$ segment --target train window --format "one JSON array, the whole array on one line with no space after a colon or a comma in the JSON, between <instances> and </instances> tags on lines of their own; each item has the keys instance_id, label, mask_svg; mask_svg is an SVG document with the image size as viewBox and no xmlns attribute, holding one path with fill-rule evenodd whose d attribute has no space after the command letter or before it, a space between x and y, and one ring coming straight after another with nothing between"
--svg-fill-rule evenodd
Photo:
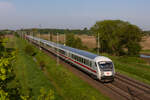
<instances>
[{"instance_id":1,"label":"train window","mask_svg":"<svg viewBox=\"0 0 150 100\"><path fill-rule=\"evenodd\" d=\"M88 60L85 60L85 64L88 65Z\"/></svg>"},{"instance_id":2,"label":"train window","mask_svg":"<svg viewBox=\"0 0 150 100\"><path fill-rule=\"evenodd\" d=\"M81 62L81 57L80 58L79 56L78 61Z\"/></svg>"},{"instance_id":3,"label":"train window","mask_svg":"<svg viewBox=\"0 0 150 100\"><path fill-rule=\"evenodd\" d=\"M72 57L74 60L74 55L72 53Z\"/></svg>"},{"instance_id":4,"label":"train window","mask_svg":"<svg viewBox=\"0 0 150 100\"><path fill-rule=\"evenodd\" d=\"M74 54L74 59L76 59L76 56Z\"/></svg>"},{"instance_id":5,"label":"train window","mask_svg":"<svg viewBox=\"0 0 150 100\"><path fill-rule=\"evenodd\" d=\"M79 63L81 60L81 58L79 56L78 59Z\"/></svg>"},{"instance_id":6,"label":"train window","mask_svg":"<svg viewBox=\"0 0 150 100\"><path fill-rule=\"evenodd\" d=\"M79 61L79 57L77 55L77 61Z\"/></svg>"},{"instance_id":7,"label":"train window","mask_svg":"<svg viewBox=\"0 0 150 100\"><path fill-rule=\"evenodd\" d=\"M77 56L75 54L75 60L77 60Z\"/></svg>"},{"instance_id":8,"label":"train window","mask_svg":"<svg viewBox=\"0 0 150 100\"><path fill-rule=\"evenodd\" d=\"M78 61L78 56L76 56L76 60Z\"/></svg>"},{"instance_id":9,"label":"train window","mask_svg":"<svg viewBox=\"0 0 150 100\"><path fill-rule=\"evenodd\" d=\"M76 55L76 61L78 57Z\"/></svg>"},{"instance_id":10,"label":"train window","mask_svg":"<svg viewBox=\"0 0 150 100\"><path fill-rule=\"evenodd\" d=\"M85 59L83 59L83 63L85 64Z\"/></svg>"},{"instance_id":11,"label":"train window","mask_svg":"<svg viewBox=\"0 0 150 100\"><path fill-rule=\"evenodd\" d=\"M63 54L64 55L65 55L65 51L64 51L60 49L59 48L59 53Z\"/></svg>"},{"instance_id":12,"label":"train window","mask_svg":"<svg viewBox=\"0 0 150 100\"><path fill-rule=\"evenodd\" d=\"M83 58L81 58L81 62L83 63Z\"/></svg>"},{"instance_id":13,"label":"train window","mask_svg":"<svg viewBox=\"0 0 150 100\"><path fill-rule=\"evenodd\" d=\"M85 60L85 64L87 65L87 60Z\"/></svg>"},{"instance_id":14,"label":"train window","mask_svg":"<svg viewBox=\"0 0 150 100\"><path fill-rule=\"evenodd\" d=\"M92 62L90 60L90 67L92 67Z\"/></svg>"}]
</instances>

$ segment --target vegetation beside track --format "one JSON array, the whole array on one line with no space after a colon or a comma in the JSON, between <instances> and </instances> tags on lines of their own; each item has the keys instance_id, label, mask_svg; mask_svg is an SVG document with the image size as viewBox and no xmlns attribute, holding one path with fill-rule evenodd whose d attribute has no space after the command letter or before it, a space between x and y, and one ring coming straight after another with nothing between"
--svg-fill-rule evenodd
<instances>
[{"instance_id":1,"label":"vegetation beside track","mask_svg":"<svg viewBox=\"0 0 150 100\"><path fill-rule=\"evenodd\" d=\"M107 54L103 54L103 55L108 57L112 59L115 65L115 67L116 71L126 75L135 79L142 81L142 82L150 84L150 77L149 79L150 75L150 65L144 60L140 58L136 57L120 56L122 57L116 56L111 56Z\"/></svg>"},{"instance_id":2,"label":"vegetation beside track","mask_svg":"<svg viewBox=\"0 0 150 100\"><path fill-rule=\"evenodd\" d=\"M38 96L39 92L38 90L42 87L41 86L45 88L46 89L53 89L57 91L53 92L56 94L57 93L62 96L61 100L62 100L62 98L69 100L99 100L97 99L105 100L109 100L109 98L104 96L103 95L99 93L99 91L94 88L87 83L82 80L73 74L61 65L57 66L56 61L48 56L48 55L42 52L38 49L35 49L36 53L35 57L37 60L37 62L34 61L31 56L26 55L23 49L28 43L25 41L19 38L16 38L16 45L19 50L17 51L19 52L17 56L18 56L17 62L15 65L15 69L17 74L17 78L21 80L22 86L24 87L24 91L29 92L29 88L33 88L32 89L34 96ZM45 67L43 73L40 69L40 62L43 61L44 61L44 65ZM60 96L57 97L57 94L56 97L60 100ZM49 79L50 81L47 80ZM44 74L45 72L45 76ZM52 82L52 86L51 84Z\"/></svg>"},{"instance_id":3,"label":"vegetation beside track","mask_svg":"<svg viewBox=\"0 0 150 100\"><path fill-rule=\"evenodd\" d=\"M25 41L18 38L13 38L8 44L8 46L13 46L17 49L16 62L13 66L14 70L14 71L16 74L16 80L18 80L22 88L22 91L21 91L25 96L29 96L30 97L29 100L37 100L37 99L43 97L40 95L51 94L50 98L55 98L55 100L63 100L55 90L55 88L41 70L37 67L39 65L33 60L32 56L26 55L24 49L27 44ZM13 85L17 83L15 83L10 84ZM40 99L38 100L43 100L44 99ZM9 45L12 44L14 45ZM54 99L49 99L52 100Z\"/></svg>"}]
</instances>

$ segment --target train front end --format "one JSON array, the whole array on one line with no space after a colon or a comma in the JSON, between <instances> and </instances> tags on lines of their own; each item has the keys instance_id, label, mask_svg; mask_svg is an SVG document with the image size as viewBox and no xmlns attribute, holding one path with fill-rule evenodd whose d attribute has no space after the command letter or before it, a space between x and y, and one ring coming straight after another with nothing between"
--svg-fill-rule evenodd
<instances>
[{"instance_id":1,"label":"train front end","mask_svg":"<svg viewBox=\"0 0 150 100\"><path fill-rule=\"evenodd\" d=\"M96 61L97 71L97 78L100 80L104 81L108 80L109 81L113 81L114 80L115 72L114 64L113 64L112 60L106 57L102 56L98 56L97 58L96 56L95 63Z\"/></svg>"}]
</instances>

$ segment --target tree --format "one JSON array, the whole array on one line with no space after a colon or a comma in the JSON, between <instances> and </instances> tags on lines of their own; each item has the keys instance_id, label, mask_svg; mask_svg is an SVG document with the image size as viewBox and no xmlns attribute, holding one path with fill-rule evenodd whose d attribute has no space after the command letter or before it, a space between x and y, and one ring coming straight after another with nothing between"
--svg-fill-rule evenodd
<instances>
[{"instance_id":1,"label":"tree","mask_svg":"<svg viewBox=\"0 0 150 100\"><path fill-rule=\"evenodd\" d=\"M85 46L83 46L81 39L79 37L75 37L74 34L67 34L66 37L66 45L72 47L80 49L87 49L87 47Z\"/></svg>"},{"instance_id":2,"label":"tree","mask_svg":"<svg viewBox=\"0 0 150 100\"><path fill-rule=\"evenodd\" d=\"M66 37L66 45L72 47L74 47L75 43L74 39L75 41L75 38L73 34L67 34Z\"/></svg>"},{"instance_id":3,"label":"tree","mask_svg":"<svg viewBox=\"0 0 150 100\"><path fill-rule=\"evenodd\" d=\"M91 27L91 29L95 34L96 38L97 37L99 32L100 51L116 55L126 55L124 54L131 55L138 55L140 50L141 50L140 44L139 44L141 40L142 36L142 30L135 25L130 24L129 22L125 22L120 20L106 20L102 21L97 21L95 25Z\"/></svg>"}]
</instances>

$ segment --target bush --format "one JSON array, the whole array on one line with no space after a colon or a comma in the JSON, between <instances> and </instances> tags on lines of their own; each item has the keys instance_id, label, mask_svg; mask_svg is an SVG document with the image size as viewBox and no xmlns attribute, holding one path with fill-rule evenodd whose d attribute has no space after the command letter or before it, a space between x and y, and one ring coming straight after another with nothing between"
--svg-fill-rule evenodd
<instances>
[{"instance_id":1,"label":"bush","mask_svg":"<svg viewBox=\"0 0 150 100\"><path fill-rule=\"evenodd\" d=\"M75 35L73 34L67 34L66 40L67 38L66 43L66 45L74 48L85 50L87 49L87 47L83 45L82 41L79 37L75 37Z\"/></svg>"},{"instance_id":2,"label":"bush","mask_svg":"<svg viewBox=\"0 0 150 100\"><path fill-rule=\"evenodd\" d=\"M54 92L53 90L46 91L44 88L41 88L40 91L41 94L38 96L38 100L54 100L55 99Z\"/></svg>"},{"instance_id":3,"label":"bush","mask_svg":"<svg viewBox=\"0 0 150 100\"><path fill-rule=\"evenodd\" d=\"M33 46L32 45L29 45L25 46L25 51L28 55L33 56L36 54Z\"/></svg>"}]
</instances>

